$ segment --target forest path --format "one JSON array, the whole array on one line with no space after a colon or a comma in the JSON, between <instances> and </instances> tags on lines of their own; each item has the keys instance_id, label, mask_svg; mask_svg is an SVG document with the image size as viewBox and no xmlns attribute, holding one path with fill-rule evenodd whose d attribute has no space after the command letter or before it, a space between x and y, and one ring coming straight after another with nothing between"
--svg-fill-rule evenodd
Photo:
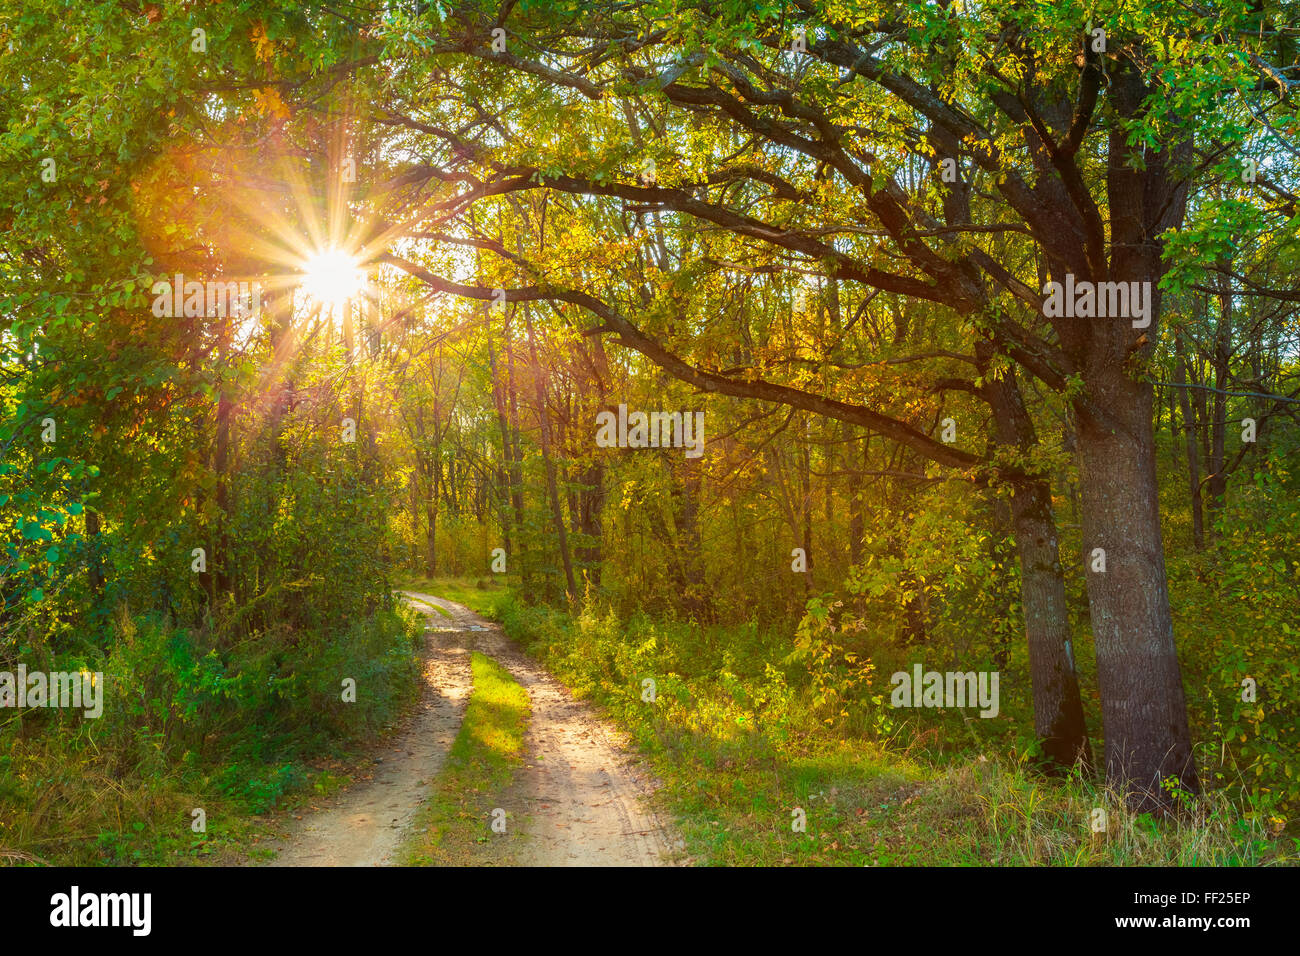
<instances>
[{"instance_id":1,"label":"forest path","mask_svg":"<svg viewBox=\"0 0 1300 956\"><path fill-rule=\"evenodd\" d=\"M516 862L527 866L660 866L680 844L647 805L652 784L647 773L628 754L625 742L617 739L616 731L511 642L497 626L460 605L426 594L404 591L409 598L436 605L452 615L442 626L458 630L466 651L477 651L497 660L529 694L533 712L525 738L524 764L516 773L512 787L495 798L511 819L520 820L525 839L515 846Z\"/></svg>"},{"instance_id":2,"label":"forest path","mask_svg":"<svg viewBox=\"0 0 1300 956\"><path fill-rule=\"evenodd\" d=\"M681 845L647 805L651 783L606 722L524 654L495 625L458 604L420 592L402 592L415 607L434 605L448 615L427 609L425 690L414 720L390 745L391 753L374 776L341 792L319 811L309 814L279 846L273 866L346 866L395 865L395 857L459 729L471 690L470 651L477 651L497 660L528 693L533 713L526 735L524 762L508 790L494 797L525 837L513 845L515 863L542 866L588 865L659 866Z\"/></svg>"},{"instance_id":3,"label":"forest path","mask_svg":"<svg viewBox=\"0 0 1300 956\"><path fill-rule=\"evenodd\" d=\"M395 865L397 853L457 735L472 688L471 659L456 631L438 627L441 615L427 611L422 696L412 720L373 758L376 772L320 803L322 808L306 813L287 838L272 846L279 851L271 866L356 866Z\"/></svg>"}]
</instances>

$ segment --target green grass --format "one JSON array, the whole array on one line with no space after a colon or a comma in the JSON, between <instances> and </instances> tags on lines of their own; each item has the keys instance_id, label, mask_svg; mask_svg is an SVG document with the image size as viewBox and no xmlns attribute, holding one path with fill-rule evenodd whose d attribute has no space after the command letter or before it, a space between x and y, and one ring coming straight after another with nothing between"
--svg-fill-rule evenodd
<instances>
[{"instance_id":1,"label":"green grass","mask_svg":"<svg viewBox=\"0 0 1300 956\"><path fill-rule=\"evenodd\" d=\"M662 797L677 820L689 854L700 864L745 866L764 865L896 866L903 865L1053 865L1066 866L1133 865L1225 866L1296 862L1296 856L1219 797L1209 798L1204 816L1195 822L1163 822L1127 813L1112 794L1101 793L1085 781L1051 782L1022 767L978 759L941 769L915 763L858 741L843 741L800 752L754 739L722 749L705 735L659 728L663 748L653 754L656 772L666 784ZM1095 807L1107 810L1106 832L1094 834L1089 823ZM806 832L793 832L794 809L803 810Z\"/></svg>"},{"instance_id":2,"label":"green grass","mask_svg":"<svg viewBox=\"0 0 1300 956\"><path fill-rule=\"evenodd\" d=\"M410 598L411 601L420 608L426 608L445 618L451 618L450 612L439 605L415 598Z\"/></svg>"},{"instance_id":3,"label":"green grass","mask_svg":"<svg viewBox=\"0 0 1300 956\"><path fill-rule=\"evenodd\" d=\"M396 586L401 589L431 594L464 605L476 613L489 617L497 617L501 603L508 598L510 591L500 582L492 577L473 578L457 577L431 577L412 574L400 577Z\"/></svg>"},{"instance_id":4,"label":"green grass","mask_svg":"<svg viewBox=\"0 0 1300 956\"><path fill-rule=\"evenodd\" d=\"M212 635L173 629L155 620L118 615L111 653L97 666L112 683L103 718L95 721L52 710L15 713L0 725L0 865L219 865L265 854L257 847L273 835L275 821L267 814L296 807L347 782L348 763L389 730L418 695L422 615L400 609L355 622L333 633L299 632L263 636L265 647L250 641L229 650L215 648ZM354 677L362 691L354 705L340 701L340 674ZM206 832L192 830L195 809L205 811Z\"/></svg>"},{"instance_id":5,"label":"green grass","mask_svg":"<svg viewBox=\"0 0 1300 956\"><path fill-rule=\"evenodd\" d=\"M509 863L511 842L520 821L506 807L506 834L494 833L491 827L494 812L522 762L524 735L532 713L527 692L495 661L477 652L472 654L473 689L459 732L429 801L420 813L416 834L403 852L405 865L434 866Z\"/></svg>"},{"instance_id":6,"label":"green grass","mask_svg":"<svg viewBox=\"0 0 1300 956\"><path fill-rule=\"evenodd\" d=\"M926 741L940 731L907 722L891 723L868 705L819 702L804 663L791 663L745 628L705 628L638 617L629 623L590 608L576 618L556 610L503 603L504 629L571 689L598 704L633 737L663 783L658 800L676 821L692 861L706 865L1250 865L1298 862L1296 840L1270 832L1267 819L1217 793L1205 799L1196 820L1160 821L1127 813L1117 799L1088 780L1043 778L1021 758L973 736L942 754L929 752ZM641 683L648 675L657 681L655 701L643 700ZM1095 808L1107 810L1105 832L1094 833L1091 824ZM794 830L795 810L803 813L804 832Z\"/></svg>"}]
</instances>

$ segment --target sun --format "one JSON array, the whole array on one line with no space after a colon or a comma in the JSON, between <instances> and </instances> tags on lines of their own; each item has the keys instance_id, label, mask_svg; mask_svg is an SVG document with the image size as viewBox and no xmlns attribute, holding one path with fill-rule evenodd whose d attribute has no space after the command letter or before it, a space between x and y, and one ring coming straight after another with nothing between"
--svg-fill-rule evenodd
<instances>
[{"instance_id":1,"label":"sun","mask_svg":"<svg viewBox=\"0 0 1300 956\"><path fill-rule=\"evenodd\" d=\"M304 261L301 288L312 300L332 310L338 306L342 306L362 292L366 284L366 275L355 256L339 248L331 248L314 253Z\"/></svg>"}]
</instances>

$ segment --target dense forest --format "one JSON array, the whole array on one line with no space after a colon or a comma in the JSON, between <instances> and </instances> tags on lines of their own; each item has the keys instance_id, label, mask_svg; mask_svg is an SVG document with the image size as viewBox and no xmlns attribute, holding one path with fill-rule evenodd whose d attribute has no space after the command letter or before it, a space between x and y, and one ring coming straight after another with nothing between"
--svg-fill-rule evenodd
<instances>
[{"instance_id":1,"label":"dense forest","mask_svg":"<svg viewBox=\"0 0 1300 956\"><path fill-rule=\"evenodd\" d=\"M596 708L654 769L683 860L720 864L1283 863L1300 853L1300 139L1300 5L1290 0L735 0L379 2L91 2L59 8L0 0L0 861L14 863L232 862L264 842L267 823L356 782L356 760L416 705L428 625L449 613L402 592L444 597L495 620L532 665L476 648L468 723L502 713L503 756L457 744L408 862L466 862L499 805L544 708L511 682L536 664Z\"/></svg>"}]
</instances>

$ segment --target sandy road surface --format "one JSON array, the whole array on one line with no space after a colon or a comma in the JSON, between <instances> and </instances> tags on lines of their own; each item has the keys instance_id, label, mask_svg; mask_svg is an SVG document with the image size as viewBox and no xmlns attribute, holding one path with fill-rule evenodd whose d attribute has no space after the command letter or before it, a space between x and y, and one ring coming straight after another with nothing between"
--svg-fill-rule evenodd
<instances>
[{"instance_id":1,"label":"sandy road surface","mask_svg":"<svg viewBox=\"0 0 1300 956\"><path fill-rule=\"evenodd\" d=\"M652 783L609 725L512 644L496 626L461 606L428 594L405 592L412 605L427 613L425 690L416 716L378 756L375 775L339 793L317 811L308 814L279 845L275 866L390 866L457 733L471 689L470 650L496 658L528 692L534 709L526 739L525 761L510 789L494 798L521 830L523 839L512 843L515 863L545 866L588 865L639 866L664 864L681 845L647 805ZM426 607L437 604L450 618Z\"/></svg>"}]
</instances>

